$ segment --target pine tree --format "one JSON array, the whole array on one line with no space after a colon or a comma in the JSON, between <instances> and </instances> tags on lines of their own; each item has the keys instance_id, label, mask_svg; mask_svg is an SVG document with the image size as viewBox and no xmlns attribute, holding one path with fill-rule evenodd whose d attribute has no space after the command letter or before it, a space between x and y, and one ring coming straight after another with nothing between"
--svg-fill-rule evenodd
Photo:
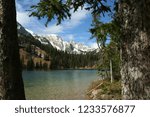
<instances>
[{"instance_id":1,"label":"pine tree","mask_svg":"<svg viewBox=\"0 0 150 117\"><path fill-rule=\"evenodd\" d=\"M33 70L34 68L34 63L32 57L27 61L27 70Z\"/></svg>"}]
</instances>

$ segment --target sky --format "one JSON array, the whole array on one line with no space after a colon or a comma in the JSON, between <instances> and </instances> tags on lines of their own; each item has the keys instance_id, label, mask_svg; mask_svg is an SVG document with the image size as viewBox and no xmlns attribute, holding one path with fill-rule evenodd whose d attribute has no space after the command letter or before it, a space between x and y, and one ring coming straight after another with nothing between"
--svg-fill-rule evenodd
<instances>
[{"instance_id":1,"label":"sky","mask_svg":"<svg viewBox=\"0 0 150 117\"><path fill-rule=\"evenodd\" d=\"M92 19L89 11L79 9L78 11L74 13L72 11L72 16L70 20L66 20L61 23L60 25L56 25L57 22L54 20L49 23L47 27L45 27L45 24L46 20L44 19L39 20L35 17L29 17L30 12L26 10L29 10L31 5L33 5L37 4L40 0L16 0L16 1L17 21L24 27L29 30L36 34L40 35L44 35L55 34L60 36L66 41L70 41L74 40L76 42L82 43L91 47L97 47L97 44L95 39L90 39L91 35L92 34L88 31L91 27L91 25ZM101 18L101 20L105 22L109 22L111 19L107 14L106 16ZM112 0L109 0L109 4L112 5Z\"/></svg>"}]
</instances>

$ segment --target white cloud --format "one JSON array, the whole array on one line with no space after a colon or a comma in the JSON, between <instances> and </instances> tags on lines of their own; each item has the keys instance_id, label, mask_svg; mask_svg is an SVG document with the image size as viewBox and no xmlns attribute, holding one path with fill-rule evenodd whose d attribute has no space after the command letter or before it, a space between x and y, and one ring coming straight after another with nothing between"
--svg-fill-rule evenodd
<instances>
[{"instance_id":1,"label":"white cloud","mask_svg":"<svg viewBox=\"0 0 150 117\"><path fill-rule=\"evenodd\" d=\"M35 19L30 17L29 18L29 13L26 11L25 10L22 5L16 2L17 14L17 21L24 26L31 25L29 24L35 21Z\"/></svg>"},{"instance_id":2,"label":"white cloud","mask_svg":"<svg viewBox=\"0 0 150 117\"><path fill-rule=\"evenodd\" d=\"M18 10L19 12L23 10L22 6L17 2L16 3L17 12Z\"/></svg>"},{"instance_id":3,"label":"white cloud","mask_svg":"<svg viewBox=\"0 0 150 117\"><path fill-rule=\"evenodd\" d=\"M84 20L85 19L87 18L89 12L87 10L83 9L84 10L79 9L78 11L74 13L72 11L72 16L70 20L68 20L65 22L64 23L64 27L67 28L72 28L77 26L81 24Z\"/></svg>"},{"instance_id":4,"label":"white cloud","mask_svg":"<svg viewBox=\"0 0 150 117\"><path fill-rule=\"evenodd\" d=\"M43 32L48 33L53 33L58 34L56 33L61 33L72 28L72 29L81 24L84 19L87 18L88 14L88 11L84 10L78 10L78 11L74 13L72 11L72 16L70 20L63 21L62 24L58 25L53 25L55 24L50 25L49 24L47 28L45 28L45 31Z\"/></svg>"},{"instance_id":5,"label":"white cloud","mask_svg":"<svg viewBox=\"0 0 150 117\"><path fill-rule=\"evenodd\" d=\"M92 48L93 48L97 49L98 47L97 43L95 41L93 44L92 42L89 46Z\"/></svg>"},{"instance_id":6,"label":"white cloud","mask_svg":"<svg viewBox=\"0 0 150 117\"><path fill-rule=\"evenodd\" d=\"M26 6L27 9L26 10L30 8L30 6L35 5L41 0L16 0L17 5L18 4L22 4L20 5Z\"/></svg>"},{"instance_id":7,"label":"white cloud","mask_svg":"<svg viewBox=\"0 0 150 117\"><path fill-rule=\"evenodd\" d=\"M29 24L31 19L29 18L27 13L25 12L17 12L17 20L20 24L24 25Z\"/></svg>"},{"instance_id":8,"label":"white cloud","mask_svg":"<svg viewBox=\"0 0 150 117\"><path fill-rule=\"evenodd\" d=\"M68 36L67 34L67 39L72 40L74 40L74 35L73 34L69 34Z\"/></svg>"}]
</instances>

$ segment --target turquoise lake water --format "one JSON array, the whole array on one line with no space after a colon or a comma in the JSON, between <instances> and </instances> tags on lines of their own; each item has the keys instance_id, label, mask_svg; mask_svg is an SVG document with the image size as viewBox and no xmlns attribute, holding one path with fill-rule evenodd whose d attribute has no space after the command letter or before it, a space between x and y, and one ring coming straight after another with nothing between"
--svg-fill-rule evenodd
<instances>
[{"instance_id":1,"label":"turquoise lake water","mask_svg":"<svg viewBox=\"0 0 150 117\"><path fill-rule=\"evenodd\" d=\"M96 70L55 70L53 71L23 71L23 76L25 88L26 98L28 99L39 100L43 99L44 100L49 100L70 99L77 99L75 100L82 99L86 99L85 96L86 93L85 93L91 82L98 78Z\"/></svg>"}]
</instances>

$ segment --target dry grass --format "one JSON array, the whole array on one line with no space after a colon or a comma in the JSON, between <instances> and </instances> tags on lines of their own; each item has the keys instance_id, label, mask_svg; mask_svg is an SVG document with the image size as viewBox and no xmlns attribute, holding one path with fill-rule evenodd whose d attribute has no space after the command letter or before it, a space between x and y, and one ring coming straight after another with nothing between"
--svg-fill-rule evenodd
<instances>
[{"instance_id":1,"label":"dry grass","mask_svg":"<svg viewBox=\"0 0 150 117\"><path fill-rule=\"evenodd\" d=\"M89 99L102 99L106 100L105 99L109 100L113 99L118 100L116 99L121 99L121 82L119 81L114 81L112 84L109 79L104 79L106 80L99 80L93 81L88 90L87 97L88 95ZM97 92L96 96L93 96L92 97L93 91L97 91L98 93Z\"/></svg>"}]
</instances>

